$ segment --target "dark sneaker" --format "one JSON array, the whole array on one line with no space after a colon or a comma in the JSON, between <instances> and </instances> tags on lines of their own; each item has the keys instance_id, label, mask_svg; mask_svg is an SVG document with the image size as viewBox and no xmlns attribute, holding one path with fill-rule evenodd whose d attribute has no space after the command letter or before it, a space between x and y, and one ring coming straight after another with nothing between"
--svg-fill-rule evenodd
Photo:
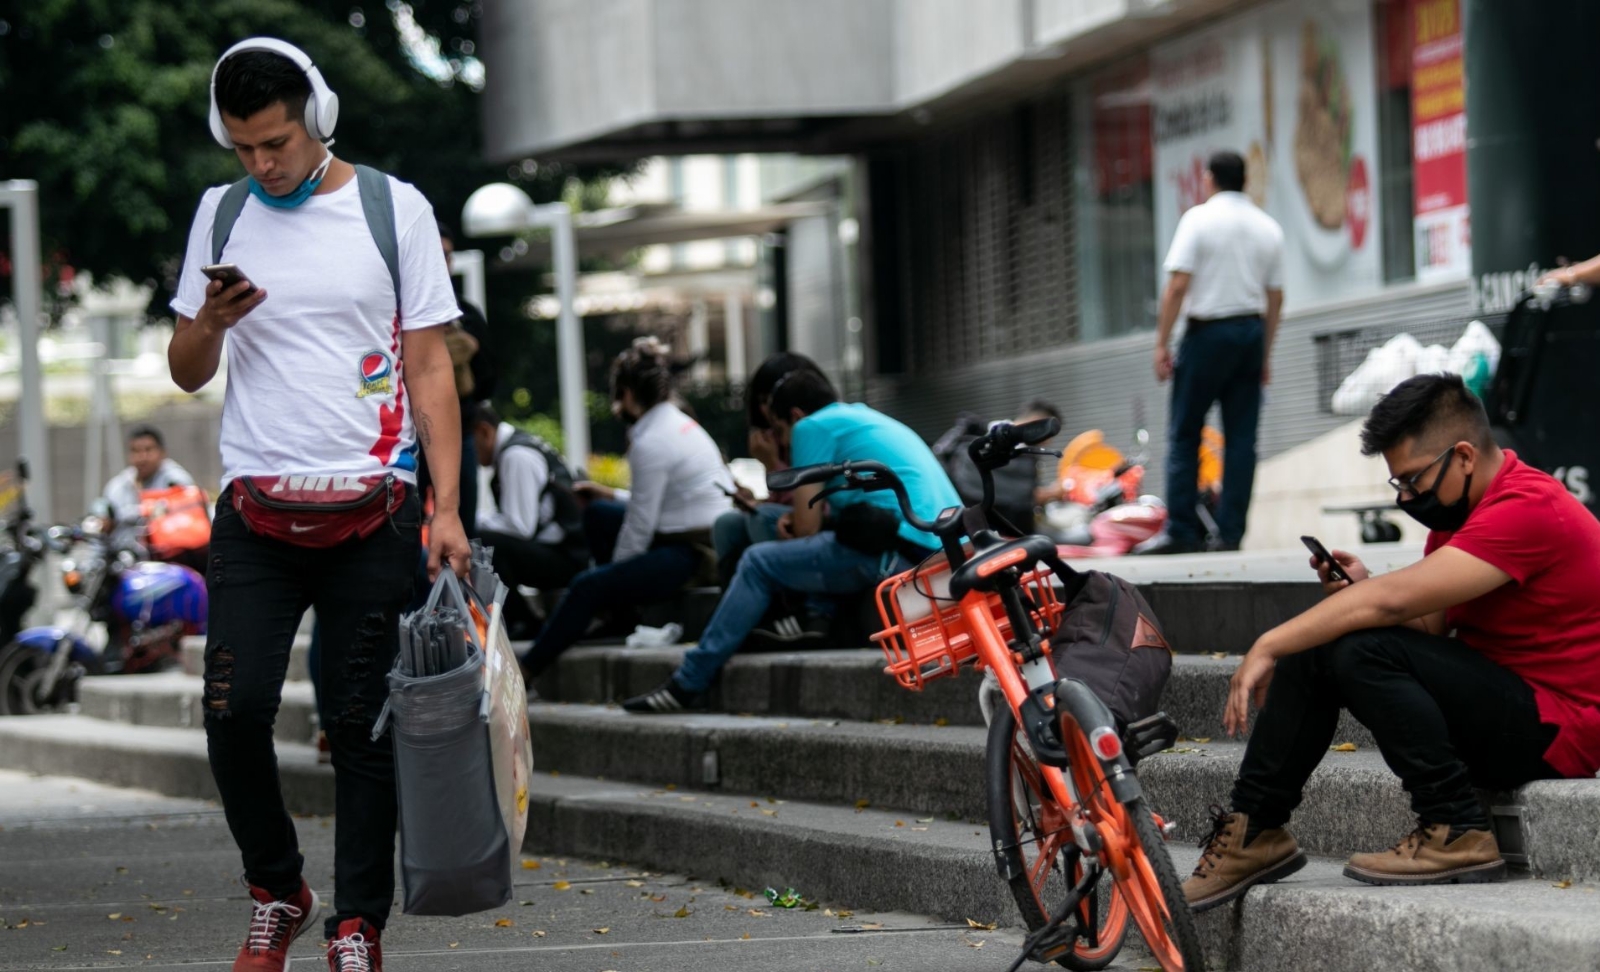
<instances>
[{"instance_id":1,"label":"dark sneaker","mask_svg":"<svg viewBox=\"0 0 1600 972\"><path fill-rule=\"evenodd\" d=\"M233 965L233 972L281 972L288 967L288 951L293 942L312 925L321 907L320 899L303 880L300 889L294 896L283 900L276 899L265 889L251 885L249 889L253 904L253 912L246 943L241 948Z\"/></svg>"},{"instance_id":2,"label":"dark sneaker","mask_svg":"<svg viewBox=\"0 0 1600 972\"><path fill-rule=\"evenodd\" d=\"M670 678L663 685L651 692L623 701L622 708L628 712L638 714L669 714L696 711L705 711L708 707L708 692L691 692L680 687Z\"/></svg>"},{"instance_id":3,"label":"dark sneaker","mask_svg":"<svg viewBox=\"0 0 1600 972\"><path fill-rule=\"evenodd\" d=\"M327 958L330 972L382 972L382 957L379 931L362 918L351 918L340 923L336 935L328 944Z\"/></svg>"},{"instance_id":4,"label":"dark sneaker","mask_svg":"<svg viewBox=\"0 0 1600 972\"><path fill-rule=\"evenodd\" d=\"M819 647L825 642L829 625L829 619L810 617L803 620L791 615L780 618L769 626L755 629L748 635L742 647L745 652L781 651Z\"/></svg>"},{"instance_id":5,"label":"dark sneaker","mask_svg":"<svg viewBox=\"0 0 1600 972\"><path fill-rule=\"evenodd\" d=\"M1450 825L1419 821L1418 826L1390 850L1353 855L1348 862L1343 874L1352 879L1374 885L1415 885L1498 882L1506 878L1507 866L1498 849L1497 841L1492 832L1482 829L1461 830L1452 840Z\"/></svg>"},{"instance_id":6,"label":"dark sneaker","mask_svg":"<svg viewBox=\"0 0 1600 972\"><path fill-rule=\"evenodd\" d=\"M1248 816L1238 812L1224 813L1214 806L1213 831L1202 845L1203 853L1191 877L1184 882L1183 891L1192 911L1201 912L1237 899L1257 884L1275 882L1303 868L1308 861L1290 833L1281 828L1263 830L1247 842Z\"/></svg>"}]
</instances>

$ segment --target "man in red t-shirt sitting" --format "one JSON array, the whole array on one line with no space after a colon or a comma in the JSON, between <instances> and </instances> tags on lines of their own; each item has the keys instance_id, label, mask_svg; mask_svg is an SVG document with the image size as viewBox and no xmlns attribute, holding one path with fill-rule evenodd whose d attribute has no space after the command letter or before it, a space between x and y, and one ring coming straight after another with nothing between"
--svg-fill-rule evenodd
<instances>
[{"instance_id":1,"label":"man in red t-shirt sitting","mask_svg":"<svg viewBox=\"0 0 1600 972\"><path fill-rule=\"evenodd\" d=\"M1274 881L1303 867L1306 858L1284 826L1301 798L1303 786L1331 744L1341 707L1371 729L1385 760L1409 794L1419 826L1391 850L1352 856L1345 876L1374 885L1501 881L1507 869L1473 787L1506 790L1540 778L1594 776L1600 767L1600 600L1593 591L1600 576L1600 523L1556 481L1494 444L1483 408L1456 375L1421 375L1401 383L1375 406L1363 427L1363 453L1384 455L1400 508L1430 529L1425 558L1413 566L1374 579L1354 555L1332 552L1354 582L1333 581L1324 565L1317 568L1329 595L1322 603L1260 637L1233 676L1224 723L1231 735L1246 728L1251 700L1260 707L1227 813L1219 816L1198 866L1183 888L1191 907L1200 911L1236 899L1255 884Z\"/></svg>"}]
</instances>

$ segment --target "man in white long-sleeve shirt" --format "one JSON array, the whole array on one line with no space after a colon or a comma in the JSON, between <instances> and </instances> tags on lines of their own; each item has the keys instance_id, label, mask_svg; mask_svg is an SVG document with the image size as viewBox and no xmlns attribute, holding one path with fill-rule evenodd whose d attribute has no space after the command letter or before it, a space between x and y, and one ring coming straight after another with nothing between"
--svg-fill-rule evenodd
<instances>
[{"instance_id":1,"label":"man in white long-sleeve shirt","mask_svg":"<svg viewBox=\"0 0 1600 972\"><path fill-rule=\"evenodd\" d=\"M713 561L711 529L716 519L730 508L734 482L715 442L696 421L671 403L672 373L665 347L653 338L642 338L618 357L612 372L613 404L620 417L632 423L628 453L632 489L611 494L627 506L611 559L575 577L523 662L526 675L535 677L581 637L600 606L611 603L643 603L672 597ZM596 539L596 559L604 561L603 541Z\"/></svg>"},{"instance_id":2,"label":"man in white long-sleeve shirt","mask_svg":"<svg viewBox=\"0 0 1600 972\"><path fill-rule=\"evenodd\" d=\"M511 587L526 586L548 591L565 588L588 564L589 554L569 471L556 450L541 439L501 421L491 406L479 405L473 429L473 443L479 465L494 468L491 487L497 510L478 510L477 527L484 545L493 548L495 572ZM512 638L530 637L538 623L520 595L506 601L507 626Z\"/></svg>"}]
</instances>

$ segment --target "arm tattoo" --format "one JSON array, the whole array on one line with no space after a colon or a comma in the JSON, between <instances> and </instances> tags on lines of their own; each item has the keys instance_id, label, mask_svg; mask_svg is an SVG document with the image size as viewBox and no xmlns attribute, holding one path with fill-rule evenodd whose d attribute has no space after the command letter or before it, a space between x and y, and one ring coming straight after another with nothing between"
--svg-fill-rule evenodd
<instances>
[{"instance_id":1,"label":"arm tattoo","mask_svg":"<svg viewBox=\"0 0 1600 972\"><path fill-rule=\"evenodd\" d=\"M432 421L429 415L419 410L416 415L417 432L422 445L425 450L431 447L432 441Z\"/></svg>"}]
</instances>

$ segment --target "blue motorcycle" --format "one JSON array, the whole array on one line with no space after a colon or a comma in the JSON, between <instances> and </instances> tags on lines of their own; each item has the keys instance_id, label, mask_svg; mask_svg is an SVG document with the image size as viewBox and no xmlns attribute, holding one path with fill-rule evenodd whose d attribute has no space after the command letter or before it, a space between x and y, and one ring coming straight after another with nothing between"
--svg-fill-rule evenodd
<instances>
[{"instance_id":1,"label":"blue motorcycle","mask_svg":"<svg viewBox=\"0 0 1600 972\"><path fill-rule=\"evenodd\" d=\"M24 498L5 532L12 537L12 549L0 557L0 624L4 624L7 603L32 602L30 568L46 548L63 555L58 572L69 597L69 606L58 615L56 624L19 630L0 650L0 715L23 715L62 710L76 701L80 680L88 674L131 674L167 669L179 663L183 637L204 633L207 614L207 593L204 579L190 567L148 560L144 549L124 531L105 532L94 516L78 527L54 527L42 532L31 526Z\"/></svg>"}]
</instances>

